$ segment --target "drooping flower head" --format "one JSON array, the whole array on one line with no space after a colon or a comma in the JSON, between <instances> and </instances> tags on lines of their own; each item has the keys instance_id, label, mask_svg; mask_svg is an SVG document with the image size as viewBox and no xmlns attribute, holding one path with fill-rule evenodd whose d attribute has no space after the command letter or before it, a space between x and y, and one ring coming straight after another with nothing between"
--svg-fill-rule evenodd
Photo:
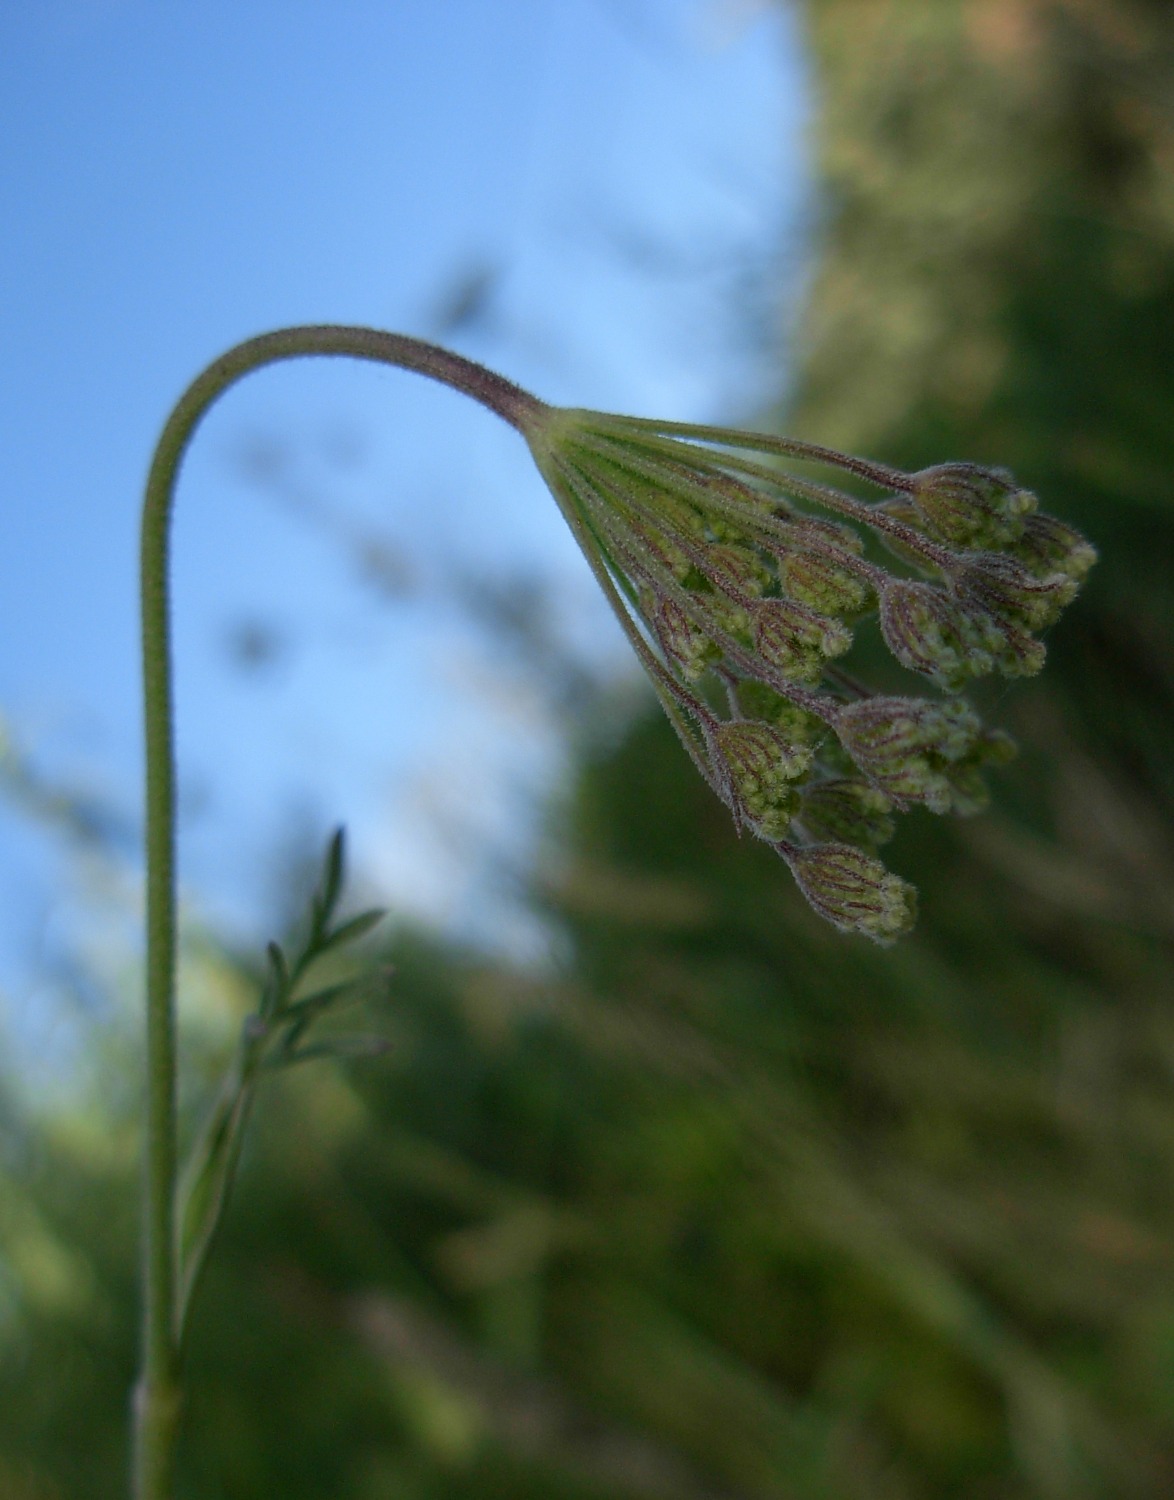
<instances>
[{"instance_id":1,"label":"drooping flower head","mask_svg":"<svg viewBox=\"0 0 1174 1500\"><path fill-rule=\"evenodd\" d=\"M986 801L981 770L1015 753L1008 736L984 729L970 705L954 696L971 680L994 672L1016 677L1040 671L1046 652L1038 633L1053 625L1097 557L1075 530L1038 512L1036 500L1004 471L952 463L911 474L789 439L545 407L524 424L534 457L645 668L680 739L706 781L731 810L735 823L774 845L814 909L838 927L888 943L913 925L916 892L881 863L874 850L893 833L892 813L918 803L937 813L978 811ZM874 695L841 668L857 626L873 613L895 660L950 697ZM818 463L853 476L882 492L873 502L783 470L785 459Z\"/></svg>"}]
</instances>

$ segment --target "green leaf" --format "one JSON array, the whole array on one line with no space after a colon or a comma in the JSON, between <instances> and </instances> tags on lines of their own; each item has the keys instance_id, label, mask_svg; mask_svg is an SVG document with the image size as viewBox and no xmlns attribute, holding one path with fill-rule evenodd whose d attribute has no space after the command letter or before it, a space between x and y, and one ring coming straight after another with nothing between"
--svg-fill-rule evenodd
<instances>
[{"instance_id":1,"label":"green leaf","mask_svg":"<svg viewBox=\"0 0 1174 1500\"><path fill-rule=\"evenodd\" d=\"M322 952L358 941L382 921L386 914L386 909L373 908L359 914L325 935L319 945L318 951Z\"/></svg>"},{"instance_id":2,"label":"green leaf","mask_svg":"<svg viewBox=\"0 0 1174 1500\"><path fill-rule=\"evenodd\" d=\"M302 1047L283 1049L265 1062L265 1067L275 1069L308 1061L324 1059L365 1058L381 1056L391 1050L393 1044L389 1039L372 1034L356 1034L357 1035L335 1037Z\"/></svg>"},{"instance_id":3,"label":"green leaf","mask_svg":"<svg viewBox=\"0 0 1174 1500\"><path fill-rule=\"evenodd\" d=\"M282 1011L282 1019L311 1018L331 1008L358 1003L365 1000L375 998L375 992L386 984L391 972L390 967L373 973L369 973L325 987L290 1003Z\"/></svg>"},{"instance_id":4,"label":"green leaf","mask_svg":"<svg viewBox=\"0 0 1174 1500\"><path fill-rule=\"evenodd\" d=\"M178 1190L179 1328L181 1336L196 1288L220 1224L238 1166L245 1130L254 1098L257 1074L262 1064L261 1054L263 1037L246 1029L217 1101L190 1152Z\"/></svg>"},{"instance_id":5,"label":"green leaf","mask_svg":"<svg viewBox=\"0 0 1174 1500\"><path fill-rule=\"evenodd\" d=\"M282 1010L290 989L290 973L288 963L282 950L276 942L270 942L267 946L268 971L258 1009L262 1018L269 1019Z\"/></svg>"},{"instance_id":6,"label":"green leaf","mask_svg":"<svg viewBox=\"0 0 1174 1500\"><path fill-rule=\"evenodd\" d=\"M328 844L321 885L313 900L313 925L315 937L319 937L329 924L340 896L344 880L346 844L345 829L341 826L335 830Z\"/></svg>"}]
</instances>

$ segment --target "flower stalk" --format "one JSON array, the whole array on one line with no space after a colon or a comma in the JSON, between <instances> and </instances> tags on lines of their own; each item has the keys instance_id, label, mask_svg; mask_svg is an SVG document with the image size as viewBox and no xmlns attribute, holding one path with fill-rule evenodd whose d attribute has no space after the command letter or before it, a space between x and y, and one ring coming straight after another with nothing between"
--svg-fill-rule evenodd
<instances>
[{"instance_id":1,"label":"flower stalk","mask_svg":"<svg viewBox=\"0 0 1174 1500\"><path fill-rule=\"evenodd\" d=\"M217 359L186 389L168 419L152 459L143 506L140 555L141 622L146 762L146 1100L144 1177L142 1342L140 1374L133 1401L133 1490L137 1500L172 1500L175 1483L175 1456L182 1402L177 1194L175 769L169 570L169 542L175 490L182 459L201 420L217 399L243 376L266 365L306 355L348 356L413 371L459 389L520 430L537 420L543 404L502 377L450 352L408 337L360 327L321 325L282 330L246 341Z\"/></svg>"}]
</instances>

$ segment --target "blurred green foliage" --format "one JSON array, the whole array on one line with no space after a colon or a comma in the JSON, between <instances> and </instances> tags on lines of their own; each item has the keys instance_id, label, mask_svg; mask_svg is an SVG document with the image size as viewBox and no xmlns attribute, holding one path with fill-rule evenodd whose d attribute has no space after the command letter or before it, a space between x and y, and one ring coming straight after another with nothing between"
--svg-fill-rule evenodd
<instances>
[{"instance_id":1,"label":"blurred green foliage","mask_svg":"<svg viewBox=\"0 0 1174 1500\"><path fill-rule=\"evenodd\" d=\"M402 932L394 941L386 1059L283 1076L263 1100L235 1199L196 1309L182 1493L190 1498L330 1495L338 1500L642 1497L885 1500L1167 1496L1174 1487L1174 936L1172 543L1174 363L1174 11L1161 0L810 0L804 11L820 101L815 140L826 195L795 383L777 419L788 431L911 467L950 457L1005 464L1102 546L1103 562L1054 641L1044 678L997 698L1026 751L973 825L911 818L892 859L924 892L919 934L888 953L834 934L809 913L768 849L738 840L658 716L583 744L533 896L562 935L559 973L536 976ZM135 1157L130 1007L94 1064L94 1096L64 1110L9 1109L0 1130L0 1494L7 1500L80 1500L120 1493L133 1347ZM206 942L189 947L188 982L239 1019L256 976ZM225 1050L214 1031L188 1036L188 1072L209 1090Z\"/></svg>"}]
</instances>

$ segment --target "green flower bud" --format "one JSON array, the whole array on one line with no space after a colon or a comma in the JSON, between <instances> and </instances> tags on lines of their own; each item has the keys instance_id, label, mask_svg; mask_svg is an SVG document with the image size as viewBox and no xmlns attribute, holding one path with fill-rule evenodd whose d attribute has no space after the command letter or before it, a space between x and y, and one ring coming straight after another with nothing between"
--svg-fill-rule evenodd
<instances>
[{"instance_id":1,"label":"green flower bud","mask_svg":"<svg viewBox=\"0 0 1174 1500\"><path fill-rule=\"evenodd\" d=\"M1025 517L1037 508L1035 495L1018 487L1009 472L966 463L949 463L929 468L911 476L908 493L928 534L948 544L967 547L1000 547L1016 539L1023 531Z\"/></svg>"},{"instance_id":2,"label":"green flower bud","mask_svg":"<svg viewBox=\"0 0 1174 1500\"><path fill-rule=\"evenodd\" d=\"M1065 574L1057 572L1038 578L1011 557L980 551L967 556L953 574L953 586L960 599L979 605L999 621L1031 631L1043 629L1053 624L1077 592L1077 582Z\"/></svg>"},{"instance_id":3,"label":"green flower bud","mask_svg":"<svg viewBox=\"0 0 1174 1500\"><path fill-rule=\"evenodd\" d=\"M728 793L728 801L739 824L744 823L765 840L778 840L784 836L798 806L798 795L792 783L807 773L813 756L808 748L789 743L781 731L768 723L737 720L713 725L708 734L712 757Z\"/></svg>"},{"instance_id":4,"label":"green flower bud","mask_svg":"<svg viewBox=\"0 0 1174 1500\"><path fill-rule=\"evenodd\" d=\"M752 625L755 649L769 665L796 682L816 682L822 674L827 660L847 652L852 642L851 632L840 622L787 600L764 600L754 610Z\"/></svg>"},{"instance_id":5,"label":"green flower bud","mask_svg":"<svg viewBox=\"0 0 1174 1500\"><path fill-rule=\"evenodd\" d=\"M916 917L916 892L913 886L891 873L877 858L847 844L825 843L804 847L784 846L780 849L804 895L817 913L841 930L860 933L885 946L912 928Z\"/></svg>"},{"instance_id":6,"label":"green flower bud","mask_svg":"<svg viewBox=\"0 0 1174 1500\"><path fill-rule=\"evenodd\" d=\"M713 584L734 597L758 598L774 585L774 579L764 560L749 546L725 543L708 545L705 554L705 574Z\"/></svg>"},{"instance_id":7,"label":"green flower bud","mask_svg":"<svg viewBox=\"0 0 1174 1500\"><path fill-rule=\"evenodd\" d=\"M693 565L686 553L669 538L641 518L629 516L621 517L617 511L611 518L612 529L622 527L632 549L651 573L666 574L683 582L693 570Z\"/></svg>"},{"instance_id":8,"label":"green flower bud","mask_svg":"<svg viewBox=\"0 0 1174 1500\"><path fill-rule=\"evenodd\" d=\"M911 670L922 673L948 692L958 692L968 680L993 671L1004 637L994 621L981 610L971 609L932 585L906 580L892 580L881 590L879 619L884 640L899 662Z\"/></svg>"},{"instance_id":9,"label":"green flower bud","mask_svg":"<svg viewBox=\"0 0 1174 1500\"><path fill-rule=\"evenodd\" d=\"M864 544L858 532L850 525L807 516L793 521L790 529L798 544L802 545L804 538L825 543L856 557L863 556Z\"/></svg>"},{"instance_id":10,"label":"green flower bud","mask_svg":"<svg viewBox=\"0 0 1174 1500\"><path fill-rule=\"evenodd\" d=\"M944 772L950 788L950 811L962 816L972 816L985 809L989 802L989 792L981 773L987 767L1005 764L1014 758L1018 752L1017 746L1010 736L999 730L983 730L971 748L964 756L945 767Z\"/></svg>"},{"instance_id":11,"label":"green flower bud","mask_svg":"<svg viewBox=\"0 0 1174 1500\"><path fill-rule=\"evenodd\" d=\"M1097 560L1097 550L1072 527L1045 513L1038 512L1026 518L1023 534L1006 550L1037 578L1044 578L1060 572L1080 584Z\"/></svg>"},{"instance_id":12,"label":"green flower bud","mask_svg":"<svg viewBox=\"0 0 1174 1500\"><path fill-rule=\"evenodd\" d=\"M1006 621L997 622L999 641L996 656L999 671L1006 677L1024 677L1036 675L1042 668L1046 659L1046 649L1043 643L1024 630Z\"/></svg>"},{"instance_id":13,"label":"green flower bud","mask_svg":"<svg viewBox=\"0 0 1174 1500\"><path fill-rule=\"evenodd\" d=\"M892 800L876 787L865 781L846 777L810 782L801 790L801 805L797 817L806 833L816 840L828 840L875 848L891 839L896 829L890 814L893 808Z\"/></svg>"},{"instance_id":14,"label":"green flower bud","mask_svg":"<svg viewBox=\"0 0 1174 1500\"><path fill-rule=\"evenodd\" d=\"M857 767L879 788L897 801L921 802L937 813L947 811L951 803L950 785L944 770L946 763L960 760L972 747L981 727L977 718L967 705L896 697L871 697L843 706L836 715L836 730L841 742Z\"/></svg>"},{"instance_id":15,"label":"green flower bud","mask_svg":"<svg viewBox=\"0 0 1174 1500\"><path fill-rule=\"evenodd\" d=\"M751 642L751 614L744 606L719 593L714 593L699 601L704 609L707 618L715 631L722 632L734 637L743 644Z\"/></svg>"},{"instance_id":16,"label":"green flower bud","mask_svg":"<svg viewBox=\"0 0 1174 1500\"><path fill-rule=\"evenodd\" d=\"M666 656L677 664L686 678L691 681L697 680L708 667L721 658L720 649L695 623L676 601L667 597L658 597L646 589L641 595L645 614Z\"/></svg>"},{"instance_id":17,"label":"green flower bud","mask_svg":"<svg viewBox=\"0 0 1174 1500\"><path fill-rule=\"evenodd\" d=\"M867 582L823 552L797 547L778 552L778 568L780 584L784 593L793 600L832 615L855 615L868 604L870 590Z\"/></svg>"},{"instance_id":18,"label":"green flower bud","mask_svg":"<svg viewBox=\"0 0 1174 1500\"><path fill-rule=\"evenodd\" d=\"M684 535L699 538L704 538L706 526L705 519L696 507L680 496L667 491L652 491L650 487L643 492L643 498L654 502L656 511L663 517L666 523Z\"/></svg>"},{"instance_id":19,"label":"green flower bud","mask_svg":"<svg viewBox=\"0 0 1174 1500\"><path fill-rule=\"evenodd\" d=\"M766 721L781 731L788 743L798 745L815 745L827 738L827 727L820 719L791 703L780 694L765 684L753 679L745 679L737 683L736 696L742 718Z\"/></svg>"}]
</instances>

